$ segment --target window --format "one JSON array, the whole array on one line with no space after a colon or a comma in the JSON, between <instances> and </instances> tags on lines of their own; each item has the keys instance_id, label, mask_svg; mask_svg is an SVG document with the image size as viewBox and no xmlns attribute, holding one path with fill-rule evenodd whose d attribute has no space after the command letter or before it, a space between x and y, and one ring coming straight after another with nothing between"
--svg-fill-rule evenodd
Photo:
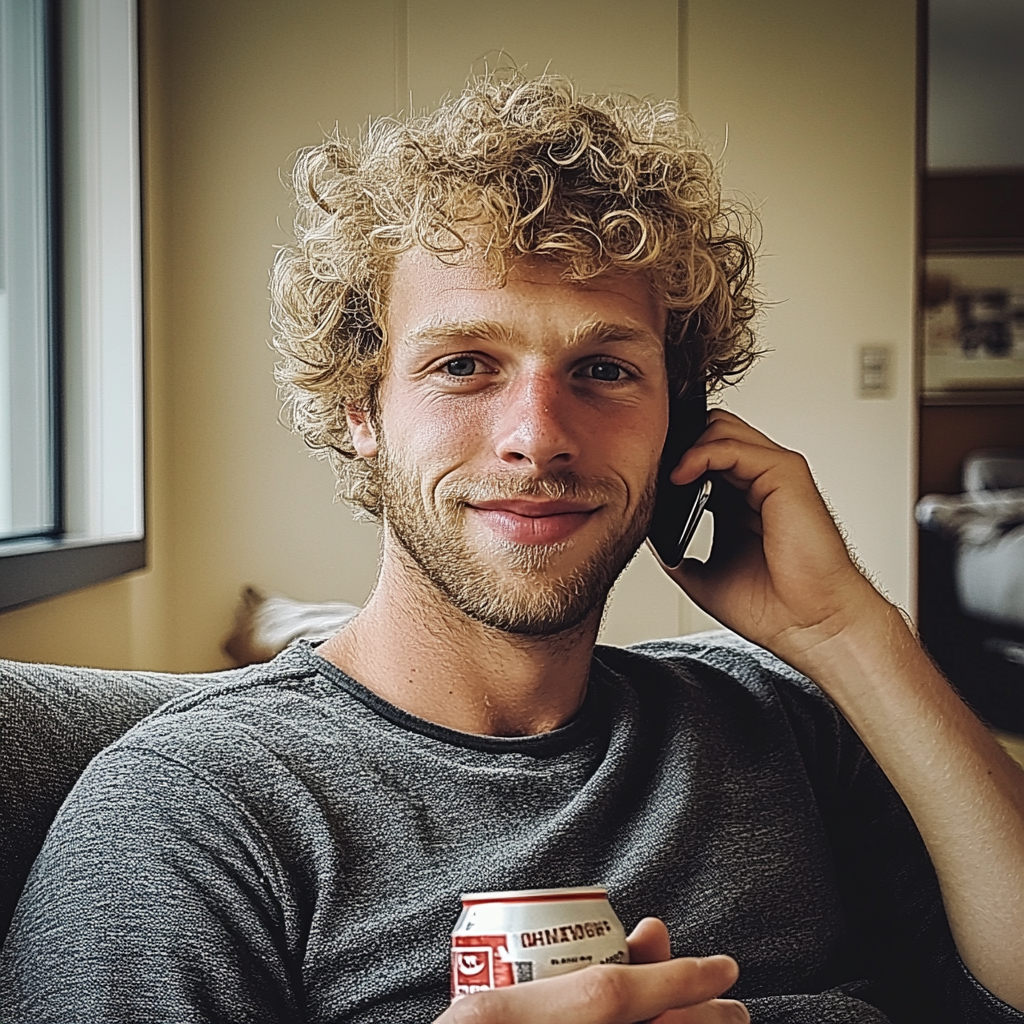
<instances>
[{"instance_id":1,"label":"window","mask_svg":"<svg viewBox=\"0 0 1024 1024\"><path fill-rule=\"evenodd\" d=\"M144 566L140 217L135 9L134 0L0 0L0 312L0 608L23 604Z\"/></svg>"},{"instance_id":2,"label":"window","mask_svg":"<svg viewBox=\"0 0 1024 1024\"><path fill-rule=\"evenodd\" d=\"M48 255L54 250L52 234L56 226L50 215L49 188L55 169L50 166L51 91L47 88L46 41L48 24L44 5L4 0L0 3L0 319L0 540L52 534L58 526L53 411L55 365L51 333L55 320Z\"/></svg>"}]
</instances>

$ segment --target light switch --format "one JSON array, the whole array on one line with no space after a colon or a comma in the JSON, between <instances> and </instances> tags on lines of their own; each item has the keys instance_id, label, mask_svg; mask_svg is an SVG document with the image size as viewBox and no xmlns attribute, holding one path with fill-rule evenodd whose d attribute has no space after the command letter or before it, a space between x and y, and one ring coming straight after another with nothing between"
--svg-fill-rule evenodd
<instances>
[{"instance_id":1,"label":"light switch","mask_svg":"<svg viewBox=\"0 0 1024 1024\"><path fill-rule=\"evenodd\" d=\"M894 364L892 346L883 344L869 344L860 346L858 365L858 396L864 399L883 399L892 397L893 387Z\"/></svg>"}]
</instances>

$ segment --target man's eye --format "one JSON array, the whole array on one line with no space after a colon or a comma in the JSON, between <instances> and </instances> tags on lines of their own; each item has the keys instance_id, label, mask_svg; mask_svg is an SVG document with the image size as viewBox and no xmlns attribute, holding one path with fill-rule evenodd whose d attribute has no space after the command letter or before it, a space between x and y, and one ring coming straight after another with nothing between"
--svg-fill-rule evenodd
<instances>
[{"instance_id":1,"label":"man's eye","mask_svg":"<svg viewBox=\"0 0 1024 1024\"><path fill-rule=\"evenodd\" d=\"M592 378L604 381L616 381L621 379L624 371L618 364L610 363L595 363L590 365L589 370Z\"/></svg>"},{"instance_id":2,"label":"man's eye","mask_svg":"<svg viewBox=\"0 0 1024 1024\"><path fill-rule=\"evenodd\" d=\"M444 368L447 373L452 376L471 376L476 372L477 366L477 360L471 357L466 356L451 360L445 364Z\"/></svg>"}]
</instances>

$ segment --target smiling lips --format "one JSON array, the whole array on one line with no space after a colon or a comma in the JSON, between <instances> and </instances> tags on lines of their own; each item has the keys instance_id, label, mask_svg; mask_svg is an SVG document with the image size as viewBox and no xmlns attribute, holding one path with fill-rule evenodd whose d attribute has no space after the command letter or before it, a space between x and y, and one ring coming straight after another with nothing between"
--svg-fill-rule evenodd
<instances>
[{"instance_id":1,"label":"smiling lips","mask_svg":"<svg viewBox=\"0 0 1024 1024\"><path fill-rule=\"evenodd\" d=\"M599 506L564 500L519 500L503 499L495 501L475 502L467 506L470 511L481 518L488 528L504 540L520 544L554 544L565 540L583 526L597 510Z\"/></svg>"}]
</instances>

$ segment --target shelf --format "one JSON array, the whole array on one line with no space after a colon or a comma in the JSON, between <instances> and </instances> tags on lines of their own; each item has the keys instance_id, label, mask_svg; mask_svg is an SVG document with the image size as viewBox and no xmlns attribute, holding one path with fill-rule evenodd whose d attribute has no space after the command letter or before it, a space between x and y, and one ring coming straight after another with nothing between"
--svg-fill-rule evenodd
<instances>
[{"instance_id":1,"label":"shelf","mask_svg":"<svg viewBox=\"0 0 1024 1024\"><path fill-rule=\"evenodd\" d=\"M1024 390L987 390L977 389L973 390L922 392L919 397L921 406L989 406L1024 405Z\"/></svg>"}]
</instances>

